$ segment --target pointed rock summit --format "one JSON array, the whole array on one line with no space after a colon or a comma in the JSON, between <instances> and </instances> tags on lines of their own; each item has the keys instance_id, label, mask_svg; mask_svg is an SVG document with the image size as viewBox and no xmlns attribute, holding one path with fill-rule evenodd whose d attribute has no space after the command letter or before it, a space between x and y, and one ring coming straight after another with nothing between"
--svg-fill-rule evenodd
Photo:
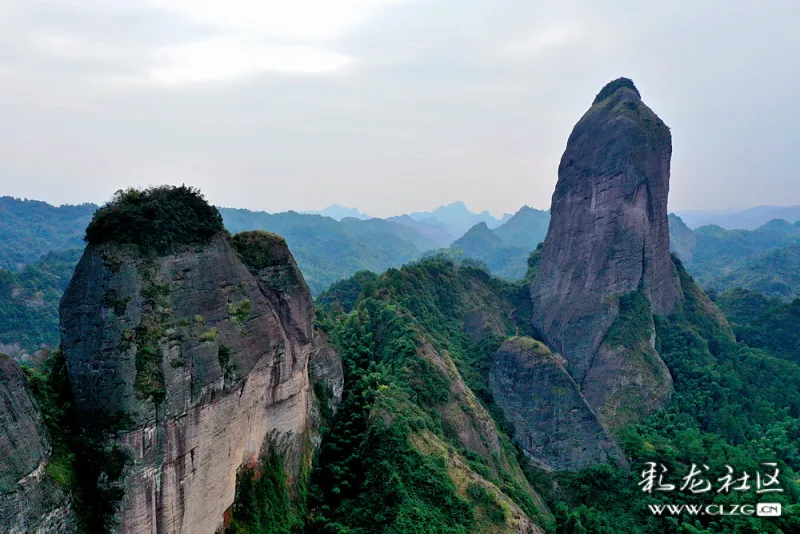
<instances>
[{"instance_id":1,"label":"pointed rock summit","mask_svg":"<svg viewBox=\"0 0 800 534\"><path fill-rule=\"evenodd\" d=\"M540 273L532 283L533 324L552 350L565 356L569 370L588 402L608 428L615 428L651 412L670 396L672 384L668 370L656 352L652 314L669 315L682 296L676 270L670 258L667 207L672 146L670 130L643 101L632 80L621 78L606 84L572 132L559 166L558 181L552 198L550 226L542 250Z\"/></svg>"}]
</instances>

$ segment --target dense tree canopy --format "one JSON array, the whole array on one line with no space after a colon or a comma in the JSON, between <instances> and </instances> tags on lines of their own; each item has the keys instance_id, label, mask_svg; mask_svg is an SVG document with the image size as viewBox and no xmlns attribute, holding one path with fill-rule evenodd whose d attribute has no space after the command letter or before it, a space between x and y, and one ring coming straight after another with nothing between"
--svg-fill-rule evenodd
<instances>
[{"instance_id":1,"label":"dense tree canopy","mask_svg":"<svg viewBox=\"0 0 800 534\"><path fill-rule=\"evenodd\" d=\"M86 241L94 246L109 242L136 245L143 251L164 254L173 251L178 245L195 245L204 243L223 229L222 218L217 209L209 204L197 189L183 185L179 187L167 186L155 187L143 190L130 189L118 191L109 203L98 210L94 215L86 230Z\"/></svg>"}]
</instances>

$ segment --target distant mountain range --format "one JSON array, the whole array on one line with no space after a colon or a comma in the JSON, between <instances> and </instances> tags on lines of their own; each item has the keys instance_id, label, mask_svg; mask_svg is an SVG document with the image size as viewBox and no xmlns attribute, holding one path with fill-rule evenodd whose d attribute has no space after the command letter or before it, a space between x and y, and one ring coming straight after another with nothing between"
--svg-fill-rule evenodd
<instances>
[{"instance_id":1,"label":"distant mountain range","mask_svg":"<svg viewBox=\"0 0 800 534\"><path fill-rule=\"evenodd\" d=\"M800 206L759 206L742 210L713 211L693 210L684 210L675 212L691 230L705 225L715 225L727 229L754 230L775 219L781 219L793 224L800 219Z\"/></svg>"},{"instance_id":2,"label":"distant mountain range","mask_svg":"<svg viewBox=\"0 0 800 534\"><path fill-rule=\"evenodd\" d=\"M457 260L469 258L483 262L489 269L491 273L509 280L518 280L524 277L528 268L527 258L539 243L543 241L547 233L550 217L549 212L524 206L503 224L492 229L485 220L475 225L449 247L435 252Z\"/></svg>"},{"instance_id":3,"label":"distant mountain range","mask_svg":"<svg viewBox=\"0 0 800 534\"><path fill-rule=\"evenodd\" d=\"M334 282L348 277L363 269L378 273L427 255L443 254L457 261L469 258L483 262L493 274L511 280L521 279L525 275L528 255L547 234L550 212L524 206L517 213L497 218L487 212L473 213L460 201L426 212L416 212L384 219L372 218L357 209L333 205L318 214L288 212L276 214L231 208L220 208L226 227L233 233L245 230L264 229L283 235L289 244L314 294L319 294ZM670 215L671 246L683 260L687 268L703 286L724 290L738 285L784 299L800 296L800 281L794 273L800 272L800 222L800 207L777 207L763 206L737 212L689 212L688 218L696 222L715 217L720 223L693 228L677 215ZM83 247L84 230L98 206L91 204L58 207L39 201L0 197L0 270L17 271L49 252ZM786 220L769 220L753 229L727 229L721 224L749 226L773 214L785 215Z\"/></svg>"},{"instance_id":4,"label":"distant mountain range","mask_svg":"<svg viewBox=\"0 0 800 534\"><path fill-rule=\"evenodd\" d=\"M334 204L320 211L313 211L301 212L304 214L320 215L331 218L337 221L339 221L345 218L353 218L361 220L365 220L373 217L361 212L355 208L349 208Z\"/></svg>"},{"instance_id":5,"label":"distant mountain range","mask_svg":"<svg viewBox=\"0 0 800 534\"><path fill-rule=\"evenodd\" d=\"M430 212L414 212L408 215L412 219L416 221L422 221L433 219L445 225L448 229L451 235L457 238L464 235L468 230L477 224L485 222L489 229L494 229L509 220L513 215L506 213L500 218L495 218L487 210L477 214L469 211L464 202L459 201L438 208Z\"/></svg>"},{"instance_id":6,"label":"distant mountain range","mask_svg":"<svg viewBox=\"0 0 800 534\"><path fill-rule=\"evenodd\" d=\"M692 230L674 213L669 218L671 242L671 248L681 259L692 276L704 287L722 291L738 287L758 291L768 296L787 300L800 297L800 221L793 224L781 219L772 220L754 230L728 230L716 225L708 225Z\"/></svg>"}]
</instances>

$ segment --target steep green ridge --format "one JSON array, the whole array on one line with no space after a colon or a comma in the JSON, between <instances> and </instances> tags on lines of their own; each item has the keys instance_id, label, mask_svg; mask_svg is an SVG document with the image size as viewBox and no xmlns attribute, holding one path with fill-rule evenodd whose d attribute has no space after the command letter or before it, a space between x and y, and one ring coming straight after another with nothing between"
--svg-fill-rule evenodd
<instances>
[{"instance_id":1,"label":"steep green ridge","mask_svg":"<svg viewBox=\"0 0 800 534\"><path fill-rule=\"evenodd\" d=\"M486 272L470 267L457 268L448 260L437 258L391 270L378 277L366 277L337 285L319 298L328 314L324 320L340 350L346 370L345 391L341 410L324 442L312 480L312 532L512 532L516 521L531 521L546 528L550 517L525 477L515 447L489 414L493 408L486 383L491 356L506 335L516 333L518 321L524 330L525 320L517 317L516 311L525 289L490 277ZM483 340L473 345L464 326L471 312L483 313L490 326Z\"/></svg>"},{"instance_id":2,"label":"steep green ridge","mask_svg":"<svg viewBox=\"0 0 800 534\"><path fill-rule=\"evenodd\" d=\"M657 349L674 378L675 391L672 402L645 420L618 430L617 437L631 463L630 471L606 465L587 468L573 474L557 473L548 476L525 467L556 519L555 533L792 532L800 527L800 490L797 479L800 468L800 366L776 349L794 343L788 329L777 331L771 345L758 348L736 341L728 323L676 258L684 301L671 317L656 317ZM440 435L434 406L442 402L442 377L408 364L417 360L420 334L450 355L465 382L503 427L486 387L487 364L502 338L527 329L524 307L527 287L493 279L475 267L456 268L441 256L379 276L365 275L337 284L319 298L326 310L339 310L328 321L342 343L350 379L344 409L325 445L314 480L319 521L315 531L416 531L399 519L412 510L427 510L420 520L443 532L482 532L487 523L470 523L469 515L456 505L446 478L428 466L419 454L420 435L433 436L469 459L471 455L454 441L443 417ZM770 494L768 500L784 504L782 518L736 517L654 517L647 504L750 504L765 500L752 489L748 492L691 494L687 492L643 493L638 483L649 461L663 463L679 484L692 464L709 466L707 477L713 481L727 473L726 464L738 472L766 472L760 462L778 462L784 493ZM613 339L626 340L640 331L633 327L644 306L637 292L621 296L622 319L608 334ZM493 326L481 342L473 346L468 339L468 309L479 309ZM445 496L445 501L421 501L413 482L416 475L439 481L436 495ZM389 507L384 481L394 481L402 486L404 499ZM414 330L406 345L398 344L403 325ZM445 508L458 525L447 524L437 511ZM791 306L783 305L771 313L789 317ZM475 512L475 502L465 499L473 508L473 521L489 515ZM553 495L548 477L556 480L560 491ZM531 255L531 272L536 270L537 256ZM751 308L763 308L763 296ZM373 523L365 517L378 517L383 522Z\"/></svg>"},{"instance_id":3,"label":"steep green ridge","mask_svg":"<svg viewBox=\"0 0 800 534\"><path fill-rule=\"evenodd\" d=\"M774 299L770 299L759 293L736 288L718 296L716 302L732 321L737 339L752 347L763 349L774 355L800 364L800 298L787 304Z\"/></svg>"},{"instance_id":4,"label":"steep green ridge","mask_svg":"<svg viewBox=\"0 0 800 534\"><path fill-rule=\"evenodd\" d=\"M620 442L632 463L631 472L617 471L606 465L589 468L575 474L556 476L563 491L561 502L551 502L558 524L557 533L590 532L600 533L721 532L792 532L800 528L797 475L800 463L800 366L743 344L735 343L725 320L676 259L686 301L672 317L657 319L657 346L674 379L675 395L671 403L645 420L620 431ZM759 462L778 462L784 493L770 493L768 501L784 503L784 515L780 518L763 518L744 516L712 517L655 517L648 511L647 504L750 504L765 500L754 491L725 493L654 492L650 495L640 490L641 472L648 467L645 462L663 464L679 487L691 464L710 466L706 477L713 481L727 473L725 466L730 465L740 477L743 470L753 473L766 469Z\"/></svg>"},{"instance_id":5,"label":"steep green ridge","mask_svg":"<svg viewBox=\"0 0 800 534\"><path fill-rule=\"evenodd\" d=\"M0 268L10 270L18 270L22 265L34 262L44 254L53 250L80 248L84 245L82 241L85 229L97 207L93 204L54 206L41 201L25 200L5 196L0 198Z\"/></svg>"}]
</instances>

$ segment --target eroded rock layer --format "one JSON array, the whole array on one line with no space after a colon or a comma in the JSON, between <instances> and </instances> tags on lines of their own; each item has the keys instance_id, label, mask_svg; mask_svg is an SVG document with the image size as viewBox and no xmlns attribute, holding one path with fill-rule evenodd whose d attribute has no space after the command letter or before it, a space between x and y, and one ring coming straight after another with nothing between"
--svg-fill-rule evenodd
<instances>
[{"instance_id":1,"label":"eroded rock layer","mask_svg":"<svg viewBox=\"0 0 800 534\"><path fill-rule=\"evenodd\" d=\"M121 532L215 533L223 523L224 514L234 501L237 473L242 467L255 466L267 449L277 446L290 479L296 479L310 463L309 407L311 393L308 374L314 314L310 293L283 240L271 234L254 232L230 238L220 233L207 244L156 257L143 255L128 247L111 243L88 246L61 303L62 342L80 423L104 452L119 448L130 462L120 479L109 481L125 492L116 514Z\"/></svg>"},{"instance_id":2,"label":"eroded rock layer","mask_svg":"<svg viewBox=\"0 0 800 534\"><path fill-rule=\"evenodd\" d=\"M492 395L508 421L513 425L516 440L532 461L548 469L561 470L577 470L585 466L609 461L624 463L624 455L599 420L564 367L565 358L551 352L541 343L530 338L518 338L507 339L494 356L489 378Z\"/></svg>"},{"instance_id":3,"label":"eroded rock layer","mask_svg":"<svg viewBox=\"0 0 800 534\"><path fill-rule=\"evenodd\" d=\"M75 519L68 496L46 471L51 455L51 450L43 419L29 390L24 375L15 362L5 355L0 354L0 532L18 534L31 532L66 533L73 532L75 528Z\"/></svg>"}]
</instances>

